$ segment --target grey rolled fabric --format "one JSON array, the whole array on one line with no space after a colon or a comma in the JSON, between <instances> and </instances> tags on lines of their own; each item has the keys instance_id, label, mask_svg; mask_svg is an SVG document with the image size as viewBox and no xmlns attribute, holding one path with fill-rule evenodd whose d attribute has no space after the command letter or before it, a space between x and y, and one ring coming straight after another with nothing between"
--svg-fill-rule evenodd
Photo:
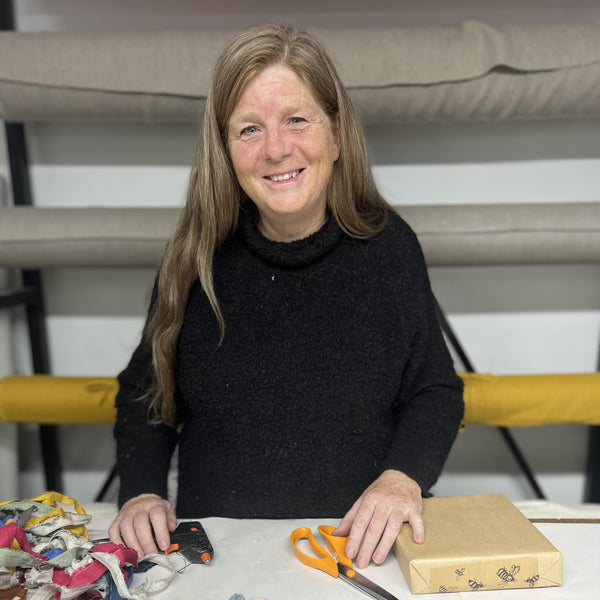
<instances>
[{"instance_id":1,"label":"grey rolled fabric","mask_svg":"<svg viewBox=\"0 0 600 600\"><path fill-rule=\"evenodd\" d=\"M364 123L533 119L600 118L600 24L492 27L481 22L469 21L450 27L408 28L322 29L313 30L329 50ZM11 121L85 121L199 122L203 113L213 62L236 31L182 31L90 33L60 32L56 33L0 32L0 118Z\"/></svg>"},{"instance_id":2,"label":"grey rolled fabric","mask_svg":"<svg viewBox=\"0 0 600 600\"><path fill-rule=\"evenodd\" d=\"M600 262L600 203L541 204L397 206L396 210L416 232L429 266L463 265L591 263ZM157 267L180 212L178 207L155 208L55 208L9 207L0 209L0 267L40 268L59 267Z\"/></svg>"}]
</instances>

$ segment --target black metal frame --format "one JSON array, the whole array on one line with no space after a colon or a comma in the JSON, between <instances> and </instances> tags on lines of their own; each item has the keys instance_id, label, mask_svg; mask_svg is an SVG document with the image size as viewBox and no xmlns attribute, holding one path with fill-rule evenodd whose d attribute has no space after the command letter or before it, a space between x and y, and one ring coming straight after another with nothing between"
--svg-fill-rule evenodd
<instances>
[{"instance_id":1,"label":"black metal frame","mask_svg":"<svg viewBox=\"0 0 600 600\"><path fill-rule=\"evenodd\" d=\"M584 495L583 502L600 503L600 426L589 426L589 434ZM508 428L499 426L498 429L538 499L545 499L545 495L537 481L529 465ZM458 356L466 372L475 373L474 368L439 304L436 299L436 308L440 325L448 341ZM600 371L600 354L598 369Z\"/></svg>"},{"instance_id":2,"label":"black metal frame","mask_svg":"<svg viewBox=\"0 0 600 600\"><path fill-rule=\"evenodd\" d=\"M584 494L584 502L596 503L600 503L600 424L589 428L588 450L586 468L586 482ZM598 371L600 371L600 349L599 347L598 364Z\"/></svg>"},{"instance_id":3,"label":"black metal frame","mask_svg":"<svg viewBox=\"0 0 600 600\"><path fill-rule=\"evenodd\" d=\"M501 435L538 499L547 499L535 477L533 472L509 429L505 427L497 427ZM448 341L455 351L463 365L464 370L469 373L474 373L475 370L472 364L437 300L436 301L436 309L439 323Z\"/></svg>"},{"instance_id":4,"label":"black metal frame","mask_svg":"<svg viewBox=\"0 0 600 600\"><path fill-rule=\"evenodd\" d=\"M18 306L25 306L31 352L33 372L37 374L50 374L50 362L45 317L45 309L41 273L36 270L23 270L21 274L22 284L20 288L3 293L0 297L0 309ZM10 168L14 205L33 206L33 200L29 175L29 165L24 128L21 123L5 122L7 148ZM42 459L44 466L46 489L63 492L62 472L57 427L42 424L39 428ZM14 18L11 1L0 2L0 30L14 30Z\"/></svg>"}]
</instances>

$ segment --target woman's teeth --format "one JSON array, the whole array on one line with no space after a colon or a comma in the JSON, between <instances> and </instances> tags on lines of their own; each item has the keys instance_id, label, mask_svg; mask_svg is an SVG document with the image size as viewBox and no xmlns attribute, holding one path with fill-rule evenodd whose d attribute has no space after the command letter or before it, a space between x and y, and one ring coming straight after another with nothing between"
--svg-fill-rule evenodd
<instances>
[{"instance_id":1,"label":"woman's teeth","mask_svg":"<svg viewBox=\"0 0 600 600\"><path fill-rule=\"evenodd\" d=\"M285 174L269 176L268 178L272 181L278 182L291 179L295 177L299 174L300 170L296 170Z\"/></svg>"}]
</instances>

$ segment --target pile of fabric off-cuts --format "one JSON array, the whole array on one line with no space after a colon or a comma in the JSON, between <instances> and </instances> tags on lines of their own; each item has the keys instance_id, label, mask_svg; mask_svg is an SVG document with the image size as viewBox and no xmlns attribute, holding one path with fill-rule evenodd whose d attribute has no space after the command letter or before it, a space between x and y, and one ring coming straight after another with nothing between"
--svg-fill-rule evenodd
<instances>
[{"instance_id":1,"label":"pile of fabric off-cuts","mask_svg":"<svg viewBox=\"0 0 600 600\"><path fill-rule=\"evenodd\" d=\"M89 540L87 525L91 518L77 501L55 492L47 492L33 499L0 503L0 600L121 600L143 600L166 589L176 572L165 555L148 555L139 561L136 551L123 545L106 542L95 543ZM156 565L166 568L167 576L133 586L132 582L134 573L143 572Z\"/></svg>"}]
</instances>

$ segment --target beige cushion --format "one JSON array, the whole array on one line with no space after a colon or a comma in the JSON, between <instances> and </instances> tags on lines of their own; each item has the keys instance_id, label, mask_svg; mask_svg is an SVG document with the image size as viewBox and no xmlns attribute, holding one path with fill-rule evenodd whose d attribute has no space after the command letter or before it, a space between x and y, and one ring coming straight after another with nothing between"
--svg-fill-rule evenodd
<instances>
[{"instance_id":1,"label":"beige cushion","mask_svg":"<svg viewBox=\"0 0 600 600\"><path fill-rule=\"evenodd\" d=\"M398 212L411 224L419 237L428 265L467 265L577 263L600 262L600 203L569 204L422 206L397 207ZM0 209L0 266L13 266L25 268L71 267L157 267L166 243L174 227L180 211L176 208L48 208L13 207Z\"/></svg>"},{"instance_id":2,"label":"beige cushion","mask_svg":"<svg viewBox=\"0 0 600 600\"><path fill-rule=\"evenodd\" d=\"M600 202L594 203L472 205L407 206L399 207L398 211L414 228L421 242L427 261L431 265L481 265L526 264L585 263L600 262Z\"/></svg>"},{"instance_id":3,"label":"beige cushion","mask_svg":"<svg viewBox=\"0 0 600 600\"><path fill-rule=\"evenodd\" d=\"M330 51L365 123L446 120L491 120L545 118L591 118L600 117L600 24L525 27L509 26L495 28L471 21L452 27L392 29L315 30ZM99 120L156 122L163 121L199 122L203 112L212 64L234 32L202 30L125 33L0 33L0 118L14 121Z\"/></svg>"},{"instance_id":4,"label":"beige cushion","mask_svg":"<svg viewBox=\"0 0 600 600\"><path fill-rule=\"evenodd\" d=\"M10 207L0 209L0 266L14 266L22 268L71 267L155 267L159 264L166 242L174 227L178 214L177 208L52 208Z\"/></svg>"}]
</instances>

